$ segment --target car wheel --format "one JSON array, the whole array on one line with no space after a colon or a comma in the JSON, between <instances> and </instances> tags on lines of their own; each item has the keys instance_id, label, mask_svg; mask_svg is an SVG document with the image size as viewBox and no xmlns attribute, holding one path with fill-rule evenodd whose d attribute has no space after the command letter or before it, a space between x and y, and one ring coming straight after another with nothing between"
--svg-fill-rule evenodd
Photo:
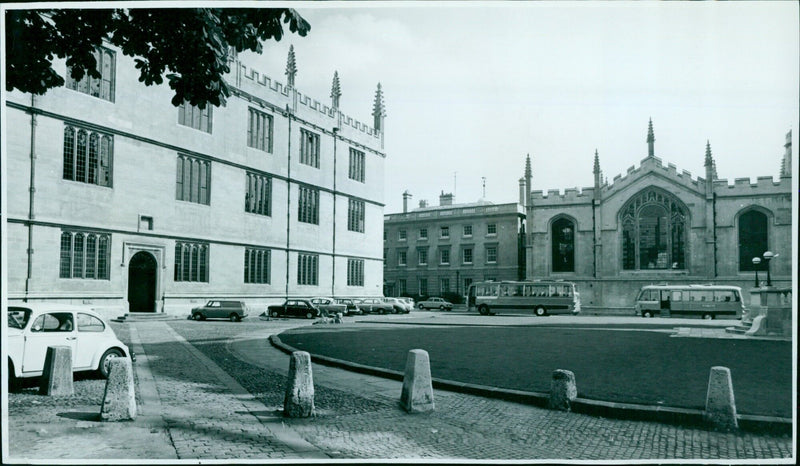
<instances>
[{"instance_id":1,"label":"car wheel","mask_svg":"<svg viewBox=\"0 0 800 466\"><path fill-rule=\"evenodd\" d=\"M478 310L481 315L490 315L489 308L487 305L482 305L480 306L479 306Z\"/></svg>"},{"instance_id":2,"label":"car wheel","mask_svg":"<svg viewBox=\"0 0 800 466\"><path fill-rule=\"evenodd\" d=\"M310 311L309 310L306 314L306 318L309 319L310 319L314 318L314 314Z\"/></svg>"},{"instance_id":3,"label":"car wheel","mask_svg":"<svg viewBox=\"0 0 800 466\"><path fill-rule=\"evenodd\" d=\"M198 312L193 314L192 317L195 321L199 321L204 320L204 316L202 314Z\"/></svg>"},{"instance_id":4,"label":"car wheel","mask_svg":"<svg viewBox=\"0 0 800 466\"><path fill-rule=\"evenodd\" d=\"M642 316L646 318L654 317L653 316L653 315L651 311L644 310L646 311L642 311Z\"/></svg>"},{"instance_id":5,"label":"car wheel","mask_svg":"<svg viewBox=\"0 0 800 466\"><path fill-rule=\"evenodd\" d=\"M421 302L418 306L418 309L423 310L425 309L423 304Z\"/></svg>"},{"instance_id":6,"label":"car wheel","mask_svg":"<svg viewBox=\"0 0 800 466\"><path fill-rule=\"evenodd\" d=\"M277 317L275 318L279 317L279 312L277 310L273 310L271 313L272 318L273 317Z\"/></svg>"},{"instance_id":7,"label":"car wheel","mask_svg":"<svg viewBox=\"0 0 800 466\"><path fill-rule=\"evenodd\" d=\"M392 308L392 314L397 314L398 312L396 308Z\"/></svg>"},{"instance_id":8,"label":"car wheel","mask_svg":"<svg viewBox=\"0 0 800 466\"><path fill-rule=\"evenodd\" d=\"M439 311L443 311L445 310L445 306L444 305L440 305L439 309L441 310Z\"/></svg>"},{"instance_id":9,"label":"car wheel","mask_svg":"<svg viewBox=\"0 0 800 466\"><path fill-rule=\"evenodd\" d=\"M104 378L108 378L109 373L110 361L116 358L125 357L120 349L113 348L106 351L101 358L98 367L98 371L100 375Z\"/></svg>"},{"instance_id":10,"label":"car wheel","mask_svg":"<svg viewBox=\"0 0 800 466\"><path fill-rule=\"evenodd\" d=\"M706 313L701 317L705 320L711 320L715 317L712 314Z\"/></svg>"},{"instance_id":11,"label":"car wheel","mask_svg":"<svg viewBox=\"0 0 800 466\"><path fill-rule=\"evenodd\" d=\"M238 314L234 313L232 313L229 317L230 321L233 322L237 322L241 321L241 319Z\"/></svg>"},{"instance_id":12,"label":"car wheel","mask_svg":"<svg viewBox=\"0 0 800 466\"><path fill-rule=\"evenodd\" d=\"M538 316L542 316L546 315L546 310L544 307L540 306L535 309L535 315Z\"/></svg>"}]
</instances>

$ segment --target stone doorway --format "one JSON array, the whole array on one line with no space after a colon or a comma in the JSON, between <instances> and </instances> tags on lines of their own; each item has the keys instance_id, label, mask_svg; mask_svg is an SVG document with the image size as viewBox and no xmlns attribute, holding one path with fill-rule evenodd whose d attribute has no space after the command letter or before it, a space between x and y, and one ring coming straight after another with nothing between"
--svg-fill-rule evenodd
<instances>
[{"instance_id":1,"label":"stone doorway","mask_svg":"<svg viewBox=\"0 0 800 466\"><path fill-rule=\"evenodd\" d=\"M128 292L129 312L156 312L157 261L150 252L139 251L130 259L128 270Z\"/></svg>"}]
</instances>

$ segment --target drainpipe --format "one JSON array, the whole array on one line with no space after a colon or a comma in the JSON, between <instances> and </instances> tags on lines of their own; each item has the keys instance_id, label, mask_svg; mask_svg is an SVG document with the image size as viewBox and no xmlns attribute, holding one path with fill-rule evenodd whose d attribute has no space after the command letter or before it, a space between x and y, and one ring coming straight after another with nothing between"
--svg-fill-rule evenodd
<instances>
[{"instance_id":1,"label":"drainpipe","mask_svg":"<svg viewBox=\"0 0 800 466\"><path fill-rule=\"evenodd\" d=\"M287 210L286 217L287 221L286 232L286 269L285 292L287 300L289 296L288 289L289 291L290 263L289 259L290 243L290 225L291 205L290 201L291 187L291 126L292 116L288 104L287 104L286 109L288 124L288 137L287 160Z\"/></svg>"},{"instance_id":2,"label":"drainpipe","mask_svg":"<svg viewBox=\"0 0 800 466\"><path fill-rule=\"evenodd\" d=\"M29 194L28 232L27 255L27 274L25 284L25 292L23 301L27 302L30 289L30 283L32 279L33 238L33 221L35 217L34 200L35 202L35 163L36 159L35 144L36 121L35 104L35 95L31 94L31 109L30 169Z\"/></svg>"},{"instance_id":3,"label":"drainpipe","mask_svg":"<svg viewBox=\"0 0 800 466\"><path fill-rule=\"evenodd\" d=\"M336 247L336 173L337 151L337 136L339 128L335 126L332 131L333 133L333 230L332 263L332 274L331 293L331 297L335 296L335 275Z\"/></svg>"}]
</instances>

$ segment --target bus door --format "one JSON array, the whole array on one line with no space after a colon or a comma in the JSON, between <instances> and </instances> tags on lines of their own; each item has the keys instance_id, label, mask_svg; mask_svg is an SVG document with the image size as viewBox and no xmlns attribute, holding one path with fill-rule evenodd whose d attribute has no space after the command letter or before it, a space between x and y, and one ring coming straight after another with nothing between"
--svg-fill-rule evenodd
<instances>
[{"instance_id":1,"label":"bus door","mask_svg":"<svg viewBox=\"0 0 800 466\"><path fill-rule=\"evenodd\" d=\"M670 296L671 292L670 290L660 290L660 315L663 317L670 317L671 305Z\"/></svg>"}]
</instances>

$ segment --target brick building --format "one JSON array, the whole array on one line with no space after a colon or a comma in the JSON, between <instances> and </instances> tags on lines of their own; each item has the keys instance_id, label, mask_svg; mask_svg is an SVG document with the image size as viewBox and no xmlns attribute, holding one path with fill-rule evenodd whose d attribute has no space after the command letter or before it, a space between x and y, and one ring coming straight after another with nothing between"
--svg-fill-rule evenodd
<instances>
[{"instance_id":1,"label":"brick building","mask_svg":"<svg viewBox=\"0 0 800 466\"><path fill-rule=\"evenodd\" d=\"M404 212L384 215L384 292L386 296L412 295L433 296L446 296L451 292L462 296L470 283L485 280L515 280L525 277L523 240L525 216L523 203L494 204L487 201L454 205L452 194L442 192L439 206L427 206L423 201L418 209L408 210L410 195L407 191L403 196Z\"/></svg>"},{"instance_id":2,"label":"brick building","mask_svg":"<svg viewBox=\"0 0 800 466\"><path fill-rule=\"evenodd\" d=\"M526 212L528 235L526 243L527 278L557 278L577 282L584 308L600 312L632 306L636 294L642 285L657 283L683 284L710 283L742 286L745 290L753 286L756 267L764 280L766 261L754 266L752 259L768 250L781 255L770 264L773 284L787 286L791 283L792 259L792 168L791 131L786 135L783 158L775 157L775 164L781 161L779 177L760 176L754 184L747 178L735 180L733 184L718 178L710 144L704 150L705 177L695 177L669 163L666 167L655 154L653 126L651 121L647 134L648 154L637 168L631 167L624 176L618 175L610 183L602 177L599 154L594 153L594 187L547 192L531 191Z\"/></svg>"},{"instance_id":3,"label":"brick building","mask_svg":"<svg viewBox=\"0 0 800 466\"><path fill-rule=\"evenodd\" d=\"M209 298L243 299L253 310L291 295L380 296L383 266L381 254L384 116L384 103L380 83L374 98L372 127L341 113L338 75L334 75L331 105L325 105L299 92L295 86L294 49L290 49L286 86L233 59L227 81L233 93L224 107L199 109L186 103L178 109L171 104L172 92L167 85L146 87L139 82L133 60L109 46L96 53L103 79L72 81L39 97L10 91L6 101L7 187L8 300L50 300L89 304L107 312L132 311L179 313ZM54 69L67 76L66 63L57 61Z\"/></svg>"}]
</instances>

